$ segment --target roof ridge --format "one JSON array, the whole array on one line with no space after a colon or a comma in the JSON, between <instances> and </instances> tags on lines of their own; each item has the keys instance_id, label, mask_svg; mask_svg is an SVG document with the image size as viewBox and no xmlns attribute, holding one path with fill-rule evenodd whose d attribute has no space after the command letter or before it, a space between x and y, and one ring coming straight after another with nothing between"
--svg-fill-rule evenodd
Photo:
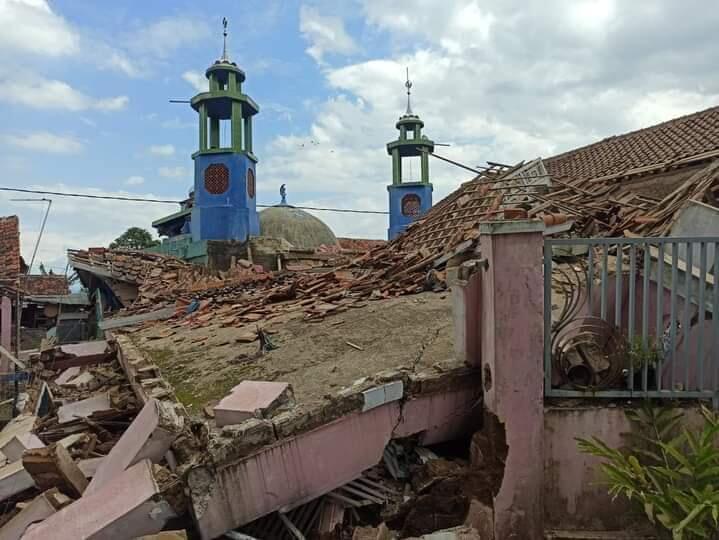
<instances>
[{"instance_id":1,"label":"roof ridge","mask_svg":"<svg viewBox=\"0 0 719 540\"><path fill-rule=\"evenodd\" d=\"M546 163L589 148L603 144L613 140L618 140L634 136L642 132L654 130L666 125L686 120L692 117L700 116L714 110L719 111L719 104L702 110L676 117L653 125L616 135L611 135L594 142L575 148L566 151L556 155L547 158L543 160Z\"/></svg>"}]
</instances>

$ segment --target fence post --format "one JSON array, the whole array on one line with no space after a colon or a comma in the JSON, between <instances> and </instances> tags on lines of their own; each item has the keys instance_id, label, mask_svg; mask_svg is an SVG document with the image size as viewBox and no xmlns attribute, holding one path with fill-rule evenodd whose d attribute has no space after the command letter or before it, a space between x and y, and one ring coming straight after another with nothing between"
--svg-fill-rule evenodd
<instances>
[{"instance_id":1,"label":"fence post","mask_svg":"<svg viewBox=\"0 0 719 540\"><path fill-rule=\"evenodd\" d=\"M543 396L543 316L544 298L542 266L544 224L536 220L480 223L480 243L482 255L488 263L481 279L481 309L480 313L482 370L486 411L503 423L508 451L502 484L494 501L495 521L495 538L537 540L543 539L544 494L543 453L544 419Z\"/></svg>"}]
</instances>

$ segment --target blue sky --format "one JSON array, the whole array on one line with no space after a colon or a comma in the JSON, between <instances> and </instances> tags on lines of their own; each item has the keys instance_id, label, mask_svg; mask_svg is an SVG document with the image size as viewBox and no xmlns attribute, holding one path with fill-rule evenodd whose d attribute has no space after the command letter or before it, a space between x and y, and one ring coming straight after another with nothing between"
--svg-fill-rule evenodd
<instances>
[{"instance_id":1,"label":"blue sky","mask_svg":"<svg viewBox=\"0 0 719 540\"><path fill-rule=\"evenodd\" d=\"M426 133L435 140L453 144L441 153L474 166L488 160L511 162L550 155L615 134L719 104L719 79L714 64L719 47L712 33L719 16L703 2L588 0L561 1L397 0L390 5L380 0L158 2L67 0L0 0L0 185L179 199L192 184L190 155L197 145L196 115L188 105L168 104L168 98L191 98L206 67L221 54L221 17L229 18L229 53L248 75L244 88L262 109L254 124L259 202L276 203L279 185L286 182L291 204L384 210L392 168L383 146L395 136L394 123L404 107L404 67L409 66L414 85L413 106L426 122ZM131 225L149 227L152 220L176 209L171 206L55 199L38 260L56 268L65 266L64 250L106 244ZM382 238L386 233L386 217L320 213L339 236ZM41 203L16 203L1 194L0 215L19 213L24 255L29 257L41 220ZM431 172L436 202L469 178L463 171L432 160Z\"/></svg>"}]
</instances>

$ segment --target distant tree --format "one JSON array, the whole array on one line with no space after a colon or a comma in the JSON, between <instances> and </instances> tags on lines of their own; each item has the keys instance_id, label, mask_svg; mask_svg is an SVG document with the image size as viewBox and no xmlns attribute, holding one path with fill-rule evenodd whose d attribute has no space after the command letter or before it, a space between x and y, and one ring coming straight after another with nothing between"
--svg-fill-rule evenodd
<instances>
[{"instance_id":1,"label":"distant tree","mask_svg":"<svg viewBox=\"0 0 719 540\"><path fill-rule=\"evenodd\" d=\"M152 238L152 236L147 230L137 227L131 227L125 231L122 235L117 238L109 245L110 249L132 249L139 250L159 245L159 241Z\"/></svg>"}]
</instances>

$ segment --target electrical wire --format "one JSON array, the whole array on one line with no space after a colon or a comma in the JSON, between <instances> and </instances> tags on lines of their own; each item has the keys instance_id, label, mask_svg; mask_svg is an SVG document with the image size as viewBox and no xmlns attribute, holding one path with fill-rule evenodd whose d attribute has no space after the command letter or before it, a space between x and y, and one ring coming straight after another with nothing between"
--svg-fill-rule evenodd
<instances>
[{"instance_id":1,"label":"electrical wire","mask_svg":"<svg viewBox=\"0 0 719 540\"><path fill-rule=\"evenodd\" d=\"M39 194L69 197L122 201L127 202L141 202L171 204L179 204L183 201L133 197L85 194L81 193L47 191L18 188L0 187L0 191ZM293 206L293 208L308 210L344 213L371 214L386 215L390 213L386 211L381 211L320 207L302 206ZM256 206L262 208L268 208L276 205L257 204Z\"/></svg>"}]
</instances>

